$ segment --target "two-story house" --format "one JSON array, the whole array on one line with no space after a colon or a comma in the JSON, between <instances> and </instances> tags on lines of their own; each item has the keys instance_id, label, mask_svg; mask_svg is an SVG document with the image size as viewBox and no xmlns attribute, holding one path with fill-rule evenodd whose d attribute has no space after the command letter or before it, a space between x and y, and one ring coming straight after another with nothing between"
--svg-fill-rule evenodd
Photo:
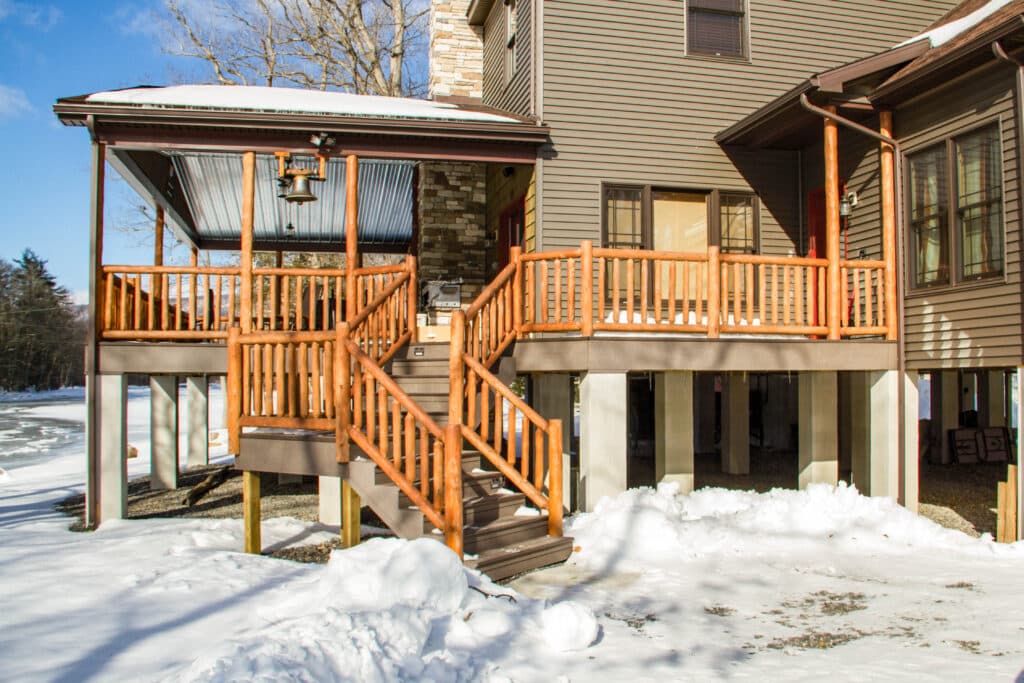
<instances>
[{"instance_id":1,"label":"two-story house","mask_svg":"<svg viewBox=\"0 0 1024 683\"><path fill-rule=\"evenodd\" d=\"M1005 33L966 39L999 17L957 22L987 3L926 0L859 2L724 0L577 2L566 0L434 0L431 18L431 102L282 90L193 86L116 91L60 100L55 109L65 124L88 126L95 146L90 358L90 521L124 514L124 373L152 374L154 483L174 487L177 467L174 377L188 377L200 414L205 375L227 375L231 447L245 476L247 550L259 550L259 472L318 475L324 519L341 519L349 543L357 540L359 504L368 504L401 536L438 530L475 565L500 576L565 557L571 546L560 538L563 507L587 508L630 485L673 481L692 489L700 454L721 446L714 469L738 476L751 470L750 433L784 453L780 480L796 487L850 477L862 491L917 506L918 372L971 365L1001 373L1020 364L1019 270L1016 265L1016 72L991 50L997 38L1011 61L1016 53L1015 3L1001 9ZM166 221L196 250L232 250L240 254L238 267L108 264L102 258L102 172L106 158L158 209L158 232ZM345 251L344 269L302 269L254 266L254 252ZM977 327L1005 335L1004 354L972 351L985 333L964 332L967 291L988 292L1013 311L977 311ZM421 325L423 282L460 279L462 289L435 300L456 307L443 330ZM391 266L362 266L361 253L408 253ZM956 39L914 38L939 21ZM516 374L530 377L526 403L508 385ZM943 355L945 336L962 334L956 360ZM542 515L512 515L525 501ZM971 98L949 97L959 82Z\"/></svg>"}]
</instances>

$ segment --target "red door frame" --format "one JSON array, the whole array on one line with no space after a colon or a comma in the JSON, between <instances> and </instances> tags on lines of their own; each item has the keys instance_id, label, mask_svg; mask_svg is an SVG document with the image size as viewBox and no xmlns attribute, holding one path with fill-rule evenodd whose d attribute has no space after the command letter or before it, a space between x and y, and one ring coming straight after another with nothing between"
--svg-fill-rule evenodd
<instances>
[{"instance_id":1,"label":"red door frame","mask_svg":"<svg viewBox=\"0 0 1024 683\"><path fill-rule=\"evenodd\" d=\"M505 268L510 262L510 247L523 245L525 222L525 194L512 202L503 209L500 214L498 230L498 250L497 259L499 272Z\"/></svg>"}]
</instances>

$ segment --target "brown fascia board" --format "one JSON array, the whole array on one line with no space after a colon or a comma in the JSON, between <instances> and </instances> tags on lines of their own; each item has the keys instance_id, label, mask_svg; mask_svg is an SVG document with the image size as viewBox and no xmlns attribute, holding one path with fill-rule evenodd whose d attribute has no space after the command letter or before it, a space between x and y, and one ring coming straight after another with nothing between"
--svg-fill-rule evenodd
<instances>
[{"instance_id":1,"label":"brown fascia board","mask_svg":"<svg viewBox=\"0 0 1024 683\"><path fill-rule=\"evenodd\" d=\"M862 79L873 74L911 62L931 49L930 42L926 39L921 39L900 47L876 54L821 73L815 77L821 92L842 93L846 83Z\"/></svg>"},{"instance_id":2,"label":"brown fascia board","mask_svg":"<svg viewBox=\"0 0 1024 683\"><path fill-rule=\"evenodd\" d=\"M991 49L991 44L1024 29L1024 16L1016 15L1010 19L996 26L956 49L938 58L933 62L903 77L897 74L895 78L881 85L868 98L874 105L893 105L920 93L922 88L934 87L942 82L949 76L962 74L964 65L960 62L974 58L982 63L995 59Z\"/></svg>"},{"instance_id":3,"label":"brown fascia board","mask_svg":"<svg viewBox=\"0 0 1024 683\"><path fill-rule=\"evenodd\" d=\"M413 119L355 117L328 115L284 114L267 112L156 108L74 101L69 98L59 100L54 106L54 111L65 126L86 125L87 116L92 115L98 124L115 122L140 125L160 125L292 131L318 131L325 130L339 134L421 136L436 138L471 138L480 140L540 144L547 142L550 131L548 127L525 121L518 121L509 123Z\"/></svg>"},{"instance_id":4,"label":"brown fascia board","mask_svg":"<svg viewBox=\"0 0 1024 683\"><path fill-rule=\"evenodd\" d=\"M471 0L466 13L468 23L472 26L482 26L493 5L494 0Z\"/></svg>"}]
</instances>

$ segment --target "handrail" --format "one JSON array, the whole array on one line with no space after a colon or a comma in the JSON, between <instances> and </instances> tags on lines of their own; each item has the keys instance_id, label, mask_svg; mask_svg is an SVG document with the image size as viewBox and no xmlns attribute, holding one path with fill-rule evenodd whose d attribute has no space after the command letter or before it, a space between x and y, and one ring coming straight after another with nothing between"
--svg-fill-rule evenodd
<instances>
[{"instance_id":1,"label":"handrail","mask_svg":"<svg viewBox=\"0 0 1024 683\"><path fill-rule=\"evenodd\" d=\"M352 320L348 321L350 328L355 328L361 324L378 308L403 284L409 281L410 277L408 272L402 272L399 276L393 280L369 303L355 316Z\"/></svg>"},{"instance_id":2,"label":"handrail","mask_svg":"<svg viewBox=\"0 0 1024 683\"><path fill-rule=\"evenodd\" d=\"M172 265L154 266L104 265L100 269L104 273L148 274L152 273L161 274L200 274L223 275L240 275L240 268L227 266L178 266Z\"/></svg>"}]
</instances>

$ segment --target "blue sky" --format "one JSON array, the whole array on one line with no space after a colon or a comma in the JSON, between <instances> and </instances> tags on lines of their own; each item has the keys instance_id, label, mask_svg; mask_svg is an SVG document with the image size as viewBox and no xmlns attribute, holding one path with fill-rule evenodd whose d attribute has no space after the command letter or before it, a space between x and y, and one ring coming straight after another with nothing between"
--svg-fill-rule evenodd
<instances>
[{"instance_id":1,"label":"blue sky","mask_svg":"<svg viewBox=\"0 0 1024 683\"><path fill-rule=\"evenodd\" d=\"M159 0L99 0L56 2L0 0L0 149L4 150L0 173L0 258L13 259L28 247L46 259L60 283L79 296L88 286L89 136L84 128L63 128L51 111L56 98L147 83L162 84L174 81L209 79L201 64L163 54L150 18ZM113 227L139 218L131 209L131 192L119 181L108 183L106 263L150 263L153 246L142 235L119 233Z\"/></svg>"}]
</instances>

